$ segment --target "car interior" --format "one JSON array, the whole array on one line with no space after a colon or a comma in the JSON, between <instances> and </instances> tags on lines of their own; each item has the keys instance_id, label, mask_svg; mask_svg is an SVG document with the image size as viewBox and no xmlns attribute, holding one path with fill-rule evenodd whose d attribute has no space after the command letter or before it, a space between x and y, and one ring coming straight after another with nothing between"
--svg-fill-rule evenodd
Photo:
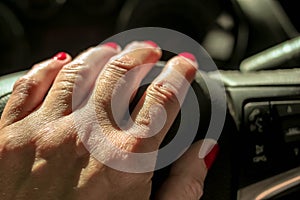
<instances>
[{"instance_id":1,"label":"car interior","mask_svg":"<svg viewBox=\"0 0 300 200\"><path fill-rule=\"evenodd\" d=\"M219 140L220 152L206 179L202 200L240 200L267 199L274 200L299 199L300 195L300 36L300 22L298 14L298 2L290 0L148 0L137 0L1 0L0 8L0 116L11 93L14 82L30 68L32 64L47 58L59 51L65 51L74 56L90 46L96 45L112 35L130 29L142 27L162 27L178 31L190 37L203 46L217 66L219 70L205 72L210 80L225 87L227 111L224 125ZM210 122L212 101L205 81L198 75L192 85L198 99L201 118L195 140L204 138ZM153 179L153 194L168 175L170 165L155 172ZM163 145L167 144L176 133L176 126L179 122L179 114L168 134ZM163 52L162 62L156 66L159 70L170 56L170 52ZM140 88L136 99L138 99L145 88Z\"/></svg>"}]
</instances>

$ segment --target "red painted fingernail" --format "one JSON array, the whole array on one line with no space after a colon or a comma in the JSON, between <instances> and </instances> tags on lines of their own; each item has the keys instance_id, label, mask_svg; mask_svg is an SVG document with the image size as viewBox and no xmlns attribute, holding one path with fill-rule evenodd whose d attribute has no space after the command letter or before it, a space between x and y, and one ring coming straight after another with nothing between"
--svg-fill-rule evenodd
<instances>
[{"instance_id":1,"label":"red painted fingernail","mask_svg":"<svg viewBox=\"0 0 300 200\"><path fill-rule=\"evenodd\" d=\"M207 169L210 169L216 158L219 151L219 146L217 143L206 156L205 155L204 161L206 165Z\"/></svg>"},{"instance_id":2,"label":"red painted fingernail","mask_svg":"<svg viewBox=\"0 0 300 200\"><path fill-rule=\"evenodd\" d=\"M59 52L61 53L57 53L53 58L55 60L65 60L67 58L67 54L64 52Z\"/></svg>"},{"instance_id":3,"label":"red painted fingernail","mask_svg":"<svg viewBox=\"0 0 300 200\"><path fill-rule=\"evenodd\" d=\"M150 40L146 40L148 41L143 41L153 47L155 47L155 48L159 46L154 42Z\"/></svg>"},{"instance_id":4,"label":"red painted fingernail","mask_svg":"<svg viewBox=\"0 0 300 200\"><path fill-rule=\"evenodd\" d=\"M109 42L102 45L107 46L108 46L112 48L117 50L119 47L119 45L117 43L113 42Z\"/></svg>"},{"instance_id":5,"label":"red painted fingernail","mask_svg":"<svg viewBox=\"0 0 300 200\"><path fill-rule=\"evenodd\" d=\"M186 52L182 52L184 53L181 53L178 55L186 58L194 62L196 61L196 59L194 55L190 53Z\"/></svg>"}]
</instances>

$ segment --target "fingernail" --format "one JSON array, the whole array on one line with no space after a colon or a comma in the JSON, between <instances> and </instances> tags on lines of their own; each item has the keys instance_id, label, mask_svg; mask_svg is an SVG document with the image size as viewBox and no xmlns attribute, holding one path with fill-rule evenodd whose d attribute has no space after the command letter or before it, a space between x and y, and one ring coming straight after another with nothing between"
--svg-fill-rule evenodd
<instances>
[{"instance_id":1,"label":"fingernail","mask_svg":"<svg viewBox=\"0 0 300 200\"><path fill-rule=\"evenodd\" d=\"M219 151L219 146L220 145L216 144L214 146L206 156L205 155L204 161L208 170L210 169L214 162L216 158Z\"/></svg>"},{"instance_id":2,"label":"fingernail","mask_svg":"<svg viewBox=\"0 0 300 200\"><path fill-rule=\"evenodd\" d=\"M144 42L153 47L157 48L158 46L156 43L150 40L146 40L148 41L144 41Z\"/></svg>"},{"instance_id":3,"label":"fingernail","mask_svg":"<svg viewBox=\"0 0 300 200\"><path fill-rule=\"evenodd\" d=\"M118 50L119 49L119 45L117 43L113 42L109 42L102 45L107 46L108 46L114 49Z\"/></svg>"},{"instance_id":4,"label":"fingernail","mask_svg":"<svg viewBox=\"0 0 300 200\"><path fill-rule=\"evenodd\" d=\"M182 52L184 53L180 53L179 56L181 56L190 60L194 62L196 62L196 59L194 55L188 52Z\"/></svg>"},{"instance_id":5,"label":"fingernail","mask_svg":"<svg viewBox=\"0 0 300 200\"><path fill-rule=\"evenodd\" d=\"M55 60L61 60L61 61L66 59L67 58L67 54L64 52L60 52L56 54L53 58Z\"/></svg>"}]
</instances>

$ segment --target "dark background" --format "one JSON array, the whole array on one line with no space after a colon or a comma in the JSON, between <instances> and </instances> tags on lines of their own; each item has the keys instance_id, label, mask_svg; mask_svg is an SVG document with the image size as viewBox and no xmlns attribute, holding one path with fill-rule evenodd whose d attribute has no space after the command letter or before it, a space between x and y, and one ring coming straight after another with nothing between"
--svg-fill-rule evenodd
<instances>
[{"instance_id":1,"label":"dark background","mask_svg":"<svg viewBox=\"0 0 300 200\"><path fill-rule=\"evenodd\" d=\"M223 52L232 52L227 57L221 54L221 59L214 55L213 49L208 51L221 69L237 69L240 62L243 58L253 54L288 38L283 37L276 39L272 39L272 32L266 32L270 37L261 41L256 41L261 30L252 31L256 28L250 26L246 20L241 17L232 0L153 0L149 1L135 0L21 0L1 0L0 5L0 75L6 74L30 68L32 64L45 59L51 57L60 51L65 51L75 56L80 52L90 46L95 45L114 34L127 29L146 26L157 26L175 29L188 35L197 41L203 43L206 37L211 30L219 29L232 38L234 42L234 46L224 50ZM300 23L297 17L297 1L287 0L280 1L289 15L292 22L299 28ZM243 44L241 48L237 43L237 36L239 32L239 27L245 22L250 28L250 36L242 38ZM218 22L219 17L225 14L231 21L232 25L225 27ZM222 38L218 38L221 42L226 41L226 37Z\"/></svg>"}]
</instances>

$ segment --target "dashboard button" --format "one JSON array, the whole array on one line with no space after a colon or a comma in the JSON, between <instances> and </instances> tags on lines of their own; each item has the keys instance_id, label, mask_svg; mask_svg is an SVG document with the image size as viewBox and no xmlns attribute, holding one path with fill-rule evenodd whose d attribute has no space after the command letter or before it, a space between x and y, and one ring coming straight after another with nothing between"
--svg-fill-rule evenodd
<instances>
[{"instance_id":1,"label":"dashboard button","mask_svg":"<svg viewBox=\"0 0 300 200\"><path fill-rule=\"evenodd\" d=\"M291 127L286 130L285 130L284 134L285 142L289 143L292 142L296 142L300 143L300 123L298 127Z\"/></svg>"},{"instance_id":2,"label":"dashboard button","mask_svg":"<svg viewBox=\"0 0 300 200\"><path fill-rule=\"evenodd\" d=\"M244 108L245 118L245 123L246 127L250 133L264 133L266 126L267 125L270 118L269 116L270 114L270 109L269 102L258 102L254 103L250 103L246 104Z\"/></svg>"},{"instance_id":3,"label":"dashboard button","mask_svg":"<svg viewBox=\"0 0 300 200\"><path fill-rule=\"evenodd\" d=\"M271 104L272 108L276 111L279 117L283 117L295 115L300 115L300 101L284 101L280 102L271 102Z\"/></svg>"},{"instance_id":4,"label":"dashboard button","mask_svg":"<svg viewBox=\"0 0 300 200\"><path fill-rule=\"evenodd\" d=\"M270 106L269 102L253 102L247 103L244 107L244 125L245 130L241 136L243 143L243 148L242 153L243 157L242 160L244 171L245 169L246 176L256 180L270 172L273 158L270 155L271 150L269 141L270 133Z\"/></svg>"}]
</instances>

